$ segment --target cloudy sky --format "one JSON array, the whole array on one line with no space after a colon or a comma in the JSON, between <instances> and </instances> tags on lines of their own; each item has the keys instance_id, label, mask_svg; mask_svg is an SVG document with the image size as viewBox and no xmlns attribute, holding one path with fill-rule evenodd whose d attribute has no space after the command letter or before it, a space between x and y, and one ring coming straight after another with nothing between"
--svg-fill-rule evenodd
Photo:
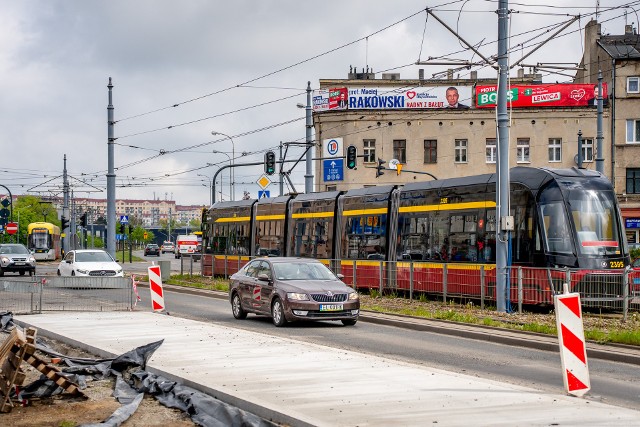
<instances>
[{"instance_id":1,"label":"cloudy sky","mask_svg":"<svg viewBox=\"0 0 640 427\"><path fill-rule=\"evenodd\" d=\"M305 112L296 105L306 103L307 80L317 90L320 79L346 78L351 66L372 68L374 72L399 72L403 78L417 78L419 68L425 68L425 77L446 70L446 66L417 66L414 62L432 57L478 60L454 35L424 11L426 7L488 57L497 53L497 0L434 1L398 0L391 1L213 0L0 0L0 182L16 194L62 195L63 158L65 154L71 187L77 197L106 198L108 80L112 77L115 131L116 198L171 199L180 204L209 204L211 179L220 165L228 164L235 151L235 164L262 162L265 150L276 149L281 141L305 141ZM522 0L510 2L512 62L523 56L578 12L582 17L527 59L527 63L578 63L582 55L585 24L595 16L596 0ZM625 23L637 25L640 1L600 0L600 17L603 33L622 34ZM246 191L256 198L262 166L235 168L236 199ZM296 191L304 191L304 166L303 162L291 172ZM229 170L221 172L218 198L229 199ZM544 73L544 81L569 81L564 75ZM477 68L480 77L495 77L495 70ZM302 148L290 148L287 159L299 158Z\"/></svg>"}]
</instances>

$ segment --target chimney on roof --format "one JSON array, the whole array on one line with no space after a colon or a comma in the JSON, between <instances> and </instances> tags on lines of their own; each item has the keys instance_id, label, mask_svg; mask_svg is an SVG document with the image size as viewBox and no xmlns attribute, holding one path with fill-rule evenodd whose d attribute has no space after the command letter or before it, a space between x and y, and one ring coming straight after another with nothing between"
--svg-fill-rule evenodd
<instances>
[{"instance_id":1,"label":"chimney on roof","mask_svg":"<svg viewBox=\"0 0 640 427\"><path fill-rule=\"evenodd\" d=\"M519 68L517 71L517 74L518 78L524 78L525 74L525 70L523 68Z\"/></svg>"},{"instance_id":2,"label":"chimney on roof","mask_svg":"<svg viewBox=\"0 0 640 427\"><path fill-rule=\"evenodd\" d=\"M447 72L447 79L449 80L453 80L453 69L448 69Z\"/></svg>"},{"instance_id":3,"label":"chimney on roof","mask_svg":"<svg viewBox=\"0 0 640 427\"><path fill-rule=\"evenodd\" d=\"M633 25L625 25L625 35L630 35L634 34Z\"/></svg>"},{"instance_id":4,"label":"chimney on roof","mask_svg":"<svg viewBox=\"0 0 640 427\"><path fill-rule=\"evenodd\" d=\"M470 79L474 81L476 81L478 77L477 74L477 70L476 72L475 70L470 72Z\"/></svg>"},{"instance_id":5,"label":"chimney on roof","mask_svg":"<svg viewBox=\"0 0 640 427\"><path fill-rule=\"evenodd\" d=\"M418 75L419 80L424 80L424 69L419 69L419 77Z\"/></svg>"}]
</instances>

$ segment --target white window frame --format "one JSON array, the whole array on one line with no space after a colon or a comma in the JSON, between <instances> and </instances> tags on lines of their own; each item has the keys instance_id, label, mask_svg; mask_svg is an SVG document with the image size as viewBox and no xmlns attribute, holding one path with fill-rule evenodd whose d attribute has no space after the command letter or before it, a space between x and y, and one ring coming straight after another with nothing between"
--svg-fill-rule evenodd
<instances>
[{"instance_id":1,"label":"white window frame","mask_svg":"<svg viewBox=\"0 0 640 427\"><path fill-rule=\"evenodd\" d=\"M548 157L549 162L554 163L562 161L562 138L549 138L548 153L549 159Z\"/></svg>"},{"instance_id":2,"label":"white window frame","mask_svg":"<svg viewBox=\"0 0 640 427\"><path fill-rule=\"evenodd\" d=\"M364 163L375 163L376 159L375 154L375 146L376 140L374 139L364 139L363 141L363 145Z\"/></svg>"},{"instance_id":3,"label":"white window frame","mask_svg":"<svg viewBox=\"0 0 640 427\"><path fill-rule=\"evenodd\" d=\"M487 138L486 141L485 159L487 164L495 164L497 160L497 139L495 138Z\"/></svg>"},{"instance_id":4,"label":"white window frame","mask_svg":"<svg viewBox=\"0 0 640 427\"><path fill-rule=\"evenodd\" d=\"M640 143L640 119L630 119L626 121L626 144L635 144Z\"/></svg>"},{"instance_id":5,"label":"white window frame","mask_svg":"<svg viewBox=\"0 0 640 427\"><path fill-rule=\"evenodd\" d=\"M594 142L594 138L582 138L582 162L593 162L595 153Z\"/></svg>"},{"instance_id":6,"label":"white window frame","mask_svg":"<svg viewBox=\"0 0 640 427\"><path fill-rule=\"evenodd\" d=\"M518 138L517 141L516 155L516 159L517 163L530 163L530 138Z\"/></svg>"},{"instance_id":7,"label":"white window frame","mask_svg":"<svg viewBox=\"0 0 640 427\"><path fill-rule=\"evenodd\" d=\"M468 149L468 139L455 139L454 144L454 163L468 163L467 151Z\"/></svg>"},{"instance_id":8,"label":"white window frame","mask_svg":"<svg viewBox=\"0 0 640 427\"><path fill-rule=\"evenodd\" d=\"M627 93L640 93L640 77L636 76L632 76L634 77L627 77Z\"/></svg>"}]
</instances>

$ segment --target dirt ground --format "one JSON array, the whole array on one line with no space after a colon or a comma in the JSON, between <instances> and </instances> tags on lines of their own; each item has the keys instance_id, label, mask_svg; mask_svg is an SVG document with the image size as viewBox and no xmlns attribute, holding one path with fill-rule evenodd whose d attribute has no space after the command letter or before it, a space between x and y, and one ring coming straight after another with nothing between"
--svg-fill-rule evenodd
<instances>
[{"instance_id":1,"label":"dirt ground","mask_svg":"<svg viewBox=\"0 0 640 427\"><path fill-rule=\"evenodd\" d=\"M83 391L87 398L78 398L63 394L48 398L30 400L25 406L19 405L15 406L10 413L0 414L0 426L13 427L73 427L89 423L99 423L105 420L121 405L112 395L115 379L100 380L96 381L86 376L87 386ZM146 395L134 414L121 426L126 427L143 427L152 426L175 427L189 427L197 425L186 414L179 410L167 408L161 404L152 396ZM51 340L46 340L49 345L57 351L69 356L94 358L98 357L62 343ZM40 377L41 373L25 362L21 365L27 374L24 385L29 384ZM6 335L0 334L0 343L4 340ZM48 360L49 356L36 352Z\"/></svg>"}]
</instances>

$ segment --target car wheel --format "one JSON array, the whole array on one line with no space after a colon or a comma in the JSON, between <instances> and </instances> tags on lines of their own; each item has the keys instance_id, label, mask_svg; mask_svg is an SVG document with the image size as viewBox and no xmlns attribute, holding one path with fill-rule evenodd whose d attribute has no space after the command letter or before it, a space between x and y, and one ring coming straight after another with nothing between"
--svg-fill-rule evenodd
<instances>
[{"instance_id":1,"label":"car wheel","mask_svg":"<svg viewBox=\"0 0 640 427\"><path fill-rule=\"evenodd\" d=\"M75 276L75 271L72 271L71 274L71 276Z\"/></svg>"},{"instance_id":2,"label":"car wheel","mask_svg":"<svg viewBox=\"0 0 640 427\"><path fill-rule=\"evenodd\" d=\"M271 312L273 320L274 325L278 327L284 326L287 321L284 314L284 309L281 300L278 298L276 298L273 303Z\"/></svg>"},{"instance_id":3,"label":"car wheel","mask_svg":"<svg viewBox=\"0 0 640 427\"><path fill-rule=\"evenodd\" d=\"M4 276L4 269L3 271L0 267L0 277Z\"/></svg>"},{"instance_id":4,"label":"car wheel","mask_svg":"<svg viewBox=\"0 0 640 427\"><path fill-rule=\"evenodd\" d=\"M344 319L340 321L342 322L344 326L352 326L356 324L357 323L357 319Z\"/></svg>"},{"instance_id":5,"label":"car wheel","mask_svg":"<svg viewBox=\"0 0 640 427\"><path fill-rule=\"evenodd\" d=\"M57 275L60 276L61 276L61 273L59 269L57 271Z\"/></svg>"},{"instance_id":6,"label":"car wheel","mask_svg":"<svg viewBox=\"0 0 640 427\"><path fill-rule=\"evenodd\" d=\"M239 319L241 320L246 318L247 314L244 310L241 305L241 300L238 294L239 293L234 293L233 297L232 298L232 311L234 318Z\"/></svg>"}]
</instances>

